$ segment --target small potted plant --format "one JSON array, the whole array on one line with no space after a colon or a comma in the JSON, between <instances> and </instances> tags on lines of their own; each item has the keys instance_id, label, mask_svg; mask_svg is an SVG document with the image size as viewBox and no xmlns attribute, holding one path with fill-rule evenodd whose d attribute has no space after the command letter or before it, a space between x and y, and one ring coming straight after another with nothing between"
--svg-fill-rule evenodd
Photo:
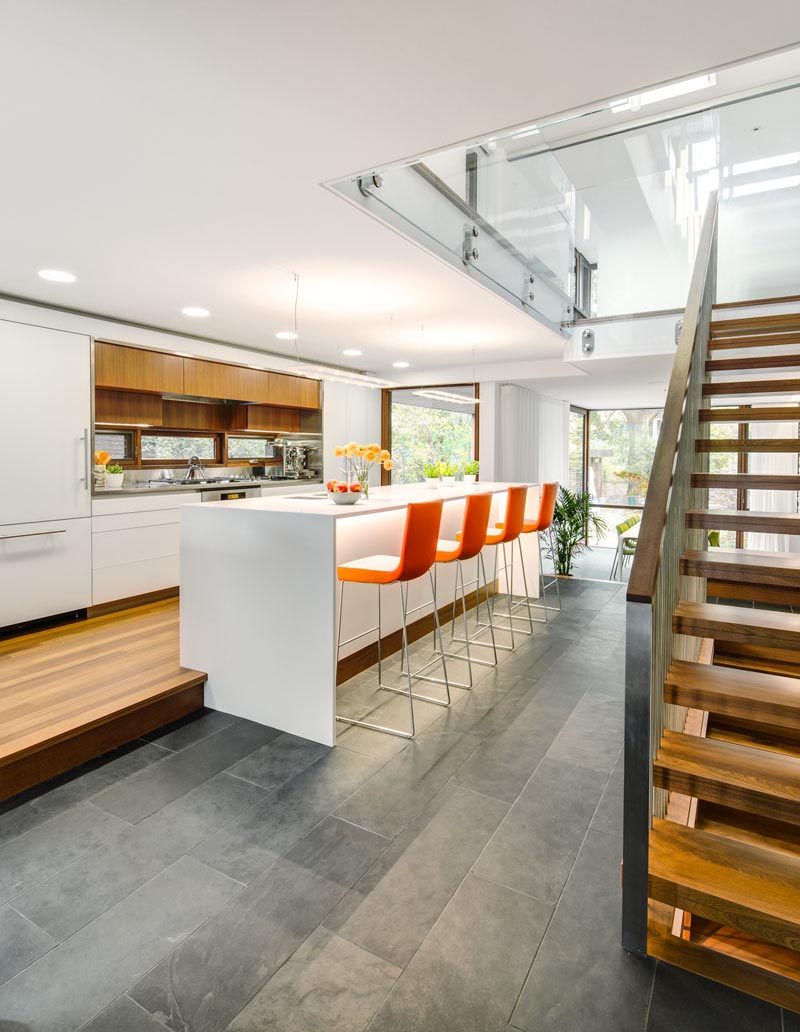
<instances>
[{"instance_id":1,"label":"small potted plant","mask_svg":"<svg viewBox=\"0 0 800 1032\"><path fill-rule=\"evenodd\" d=\"M476 482L479 471L479 462L475 460L471 461L465 462L463 466L463 476L464 482L472 484Z\"/></svg>"},{"instance_id":2,"label":"small potted plant","mask_svg":"<svg viewBox=\"0 0 800 1032\"><path fill-rule=\"evenodd\" d=\"M458 466L454 463L450 463L442 461L440 467L442 479L445 484L451 485L455 483L456 475L458 471Z\"/></svg>"},{"instance_id":3,"label":"small potted plant","mask_svg":"<svg viewBox=\"0 0 800 1032\"><path fill-rule=\"evenodd\" d=\"M426 486L431 489L435 489L438 488L440 476L440 463L426 463L423 469L424 477Z\"/></svg>"},{"instance_id":4,"label":"small potted plant","mask_svg":"<svg viewBox=\"0 0 800 1032\"><path fill-rule=\"evenodd\" d=\"M122 466L117 463L110 463L106 464L105 483L106 489L116 490L121 489L123 485L124 473Z\"/></svg>"}]
</instances>

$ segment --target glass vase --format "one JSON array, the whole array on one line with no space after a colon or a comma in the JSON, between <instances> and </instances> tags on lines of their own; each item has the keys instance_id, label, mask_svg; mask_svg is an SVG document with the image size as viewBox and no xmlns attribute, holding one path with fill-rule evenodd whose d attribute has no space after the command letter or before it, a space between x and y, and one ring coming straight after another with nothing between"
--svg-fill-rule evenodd
<instances>
[{"instance_id":1,"label":"glass vase","mask_svg":"<svg viewBox=\"0 0 800 1032\"><path fill-rule=\"evenodd\" d=\"M369 496L369 478L368 470L365 470L356 472L356 477L361 489L362 497L366 500Z\"/></svg>"}]
</instances>

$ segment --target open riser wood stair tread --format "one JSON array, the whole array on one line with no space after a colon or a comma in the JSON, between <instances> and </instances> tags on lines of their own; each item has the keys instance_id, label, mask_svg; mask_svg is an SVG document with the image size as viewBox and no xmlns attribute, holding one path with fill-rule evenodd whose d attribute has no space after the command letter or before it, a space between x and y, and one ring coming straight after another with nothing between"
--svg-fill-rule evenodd
<instances>
[{"instance_id":1,"label":"open riser wood stair tread","mask_svg":"<svg viewBox=\"0 0 800 1032\"><path fill-rule=\"evenodd\" d=\"M724 641L758 646L763 641L769 641L772 645L793 650L800 649L800 616L790 613L713 604L681 601L677 603L673 616L673 630L677 633L702 638L720 639Z\"/></svg>"},{"instance_id":2,"label":"open riser wood stair tread","mask_svg":"<svg viewBox=\"0 0 800 1032\"><path fill-rule=\"evenodd\" d=\"M800 379L794 378L774 378L770 379L718 381L704 384L701 391L705 397L752 394L756 395L780 393L795 394L800 390Z\"/></svg>"},{"instance_id":3,"label":"open riser wood stair tread","mask_svg":"<svg viewBox=\"0 0 800 1032\"><path fill-rule=\"evenodd\" d=\"M755 533L800 534L800 514L792 513L765 511L713 509L689 509L686 514L686 527L693 529L703 529L738 530Z\"/></svg>"},{"instance_id":4,"label":"open riser wood stair tread","mask_svg":"<svg viewBox=\"0 0 800 1032\"><path fill-rule=\"evenodd\" d=\"M800 438L752 438L746 439L698 439L695 443L695 451L700 454L714 453L800 453Z\"/></svg>"},{"instance_id":5,"label":"open riser wood stair tread","mask_svg":"<svg viewBox=\"0 0 800 1032\"><path fill-rule=\"evenodd\" d=\"M800 332L800 313L774 314L761 316L751 316L728 319L712 319L709 330L711 341L734 337L744 337L774 333L780 333L787 334Z\"/></svg>"},{"instance_id":6,"label":"open riser wood stair tread","mask_svg":"<svg viewBox=\"0 0 800 1032\"><path fill-rule=\"evenodd\" d=\"M748 474L726 473L693 473L691 479L691 486L697 488L713 488L755 490L788 490L795 491L800 490L800 475L794 474Z\"/></svg>"},{"instance_id":7,"label":"open riser wood stair tread","mask_svg":"<svg viewBox=\"0 0 800 1032\"><path fill-rule=\"evenodd\" d=\"M770 942L796 950L800 948L800 860L771 850L744 843L724 840L694 828L689 829L665 820L655 819L650 835L649 889L652 899L743 931Z\"/></svg>"},{"instance_id":8,"label":"open riser wood stair tread","mask_svg":"<svg viewBox=\"0 0 800 1032\"><path fill-rule=\"evenodd\" d=\"M754 369L764 370L793 368L800 369L800 352L781 352L776 354L761 354L755 355L751 353L741 356L722 358L708 359L705 366L706 372L712 374L716 372L733 372ZM800 346L800 337L796 342Z\"/></svg>"},{"instance_id":9,"label":"open riser wood stair tread","mask_svg":"<svg viewBox=\"0 0 800 1032\"><path fill-rule=\"evenodd\" d=\"M800 824L800 760L796 757L703 737L667 731L663 735L654 764L654 783L657 787L744 810L774 819Z\"/></svg>"},{"instance_id":10,"label":"open riser wood stair tread","mask_svg":"<svg viewBox=\"0 0 800 1032\"><path fill-rule=\"evenodd\" d=\"M665 679L665 701L671 704L704 710L719 715L748 720L770 728L785 728L800 733L800 682L793 678L739 669L728 669L709 664L692 663L684 661L673 661Z\"/></svg>"},{"instance_id":11,"label":"open riser wood stair tread","mask_svg":"<svg viewBox=\"0 0 800 1032\"><path fill-rule=\"evenodd\" d=\"M800 406L793 404L784 405L767 405L759 406L737 405L729 405L701 408L699 412L699 422L732 422L739 423L762 422L795 422L800 420Z\"/></svg>"}]
</instances>

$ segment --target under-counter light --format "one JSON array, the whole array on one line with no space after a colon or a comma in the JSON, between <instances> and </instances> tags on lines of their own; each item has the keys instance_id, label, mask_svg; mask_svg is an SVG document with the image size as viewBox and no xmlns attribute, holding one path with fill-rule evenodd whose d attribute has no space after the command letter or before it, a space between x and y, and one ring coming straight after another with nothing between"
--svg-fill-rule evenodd
<instances>
[{"instance_id":1,"label":"under-counter light","mask_svg":"<svg viewBox=\"0 0 800 1032\"><path fill-rule=\"evenodd\" d=\"M38 276L43 279L51 282L62 283L74 283L77 277L74 274L67 271L54 269L43 269L38 271Z\"/></svg>"},{"instance_id":2,"label":"under-counter light","mask_svg":"<svg viewBox=\"0 0 800 1032\"><path fill-rule=\"evenodd\" d=\"M178 357L182 357L191 358L196 357L190 353L182 352L174 352L173 354Z\"/></svg>"},{"instance_id":3,"label":"under-counter light","mask_svg":"<svg viewBox=\"0 0 800 1032\"><path fill-rule=\"evenodd\" d=\"M343 355L350 357L359 357L364 353L360 350L355 348L347 348L342 351Z\"/></svg>"},{"instance_id":4,"label":"under-counter light","mask_svg":"<svg viewBox=\"0 0 800 1032\"><path fill-rule=\"evenodd\" d=\"M204 318L210 316L210 311L206 308L194 306L189 306L182 308L182 314L194 318Z\"/></svg>"},{"instance_id":5,"label":"under-counter light","mask_svg":"<svg viewBox=\"0 0 800 1032\"><path fill-rule=\"evenodd\" d=\"M275 334L276 338L280 340L296 340L298 336L297 332L291 331L280 331Z\"/></svg>"},{"instance_id":6,"label":"under-counter light","mask_svg":"<svg viewBox=\"0 0 800 1032\"><path fill-rule=\"evenodd\" d=\"M397 369L405 369L410 367L410 363L406 361L397 361L392 363L393 367Z\"/></svg>"},{"instance_id":7,"label":"under-counter light","mask_svg":"<svg viewBox=\"0 0 800 1032\"><path fill-rule=\"evenodd\" d=\"M619 113L627 111L637 112L641 107L660 102L706 89L716 85L716 73L710 73L649 90L610 102L609 107L613 113Z\"/></svg>"},{"instance_id":8,"label":"under-counter light","mask_svg":"<svg viewBox=\"0 0 800 1032\"><path fill-rule=\"evenodd\" d=\"M110 427L139 428L151 428L153 424L129 422L105 422L96 424L101 431L103 428Z\"/></svg>"}]
</instances>

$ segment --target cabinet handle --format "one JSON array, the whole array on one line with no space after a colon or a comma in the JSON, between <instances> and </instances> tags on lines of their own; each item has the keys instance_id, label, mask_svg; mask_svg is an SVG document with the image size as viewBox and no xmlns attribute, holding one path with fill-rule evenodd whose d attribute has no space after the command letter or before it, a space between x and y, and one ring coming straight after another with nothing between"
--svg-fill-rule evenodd
<instances>
[{"instance_id":1,"label":"cabinet handle","mask_svg":"<svg viewBox=\"0 0 800 1032\"><path fill-rule=\"evenodd\" d=\"M89 429L85 428L83 435L84 449L84 477L80 478L80 482L85 484L87 492L91 489L91 478L89 461L90 439Z\"/></svg>"},{"instance_id":2,"label":"cabinet handle","mask_svg":"<svg viewBox=\"0 0 800 1032\"><path fill-rule=\"evenodd\" d=\"M62 534L66 534L66 529L57 529L59 530L41 531L18 534L4 535L0 536L0 540L7 540L43 536Z\"/></svg>"}]
</instances>

